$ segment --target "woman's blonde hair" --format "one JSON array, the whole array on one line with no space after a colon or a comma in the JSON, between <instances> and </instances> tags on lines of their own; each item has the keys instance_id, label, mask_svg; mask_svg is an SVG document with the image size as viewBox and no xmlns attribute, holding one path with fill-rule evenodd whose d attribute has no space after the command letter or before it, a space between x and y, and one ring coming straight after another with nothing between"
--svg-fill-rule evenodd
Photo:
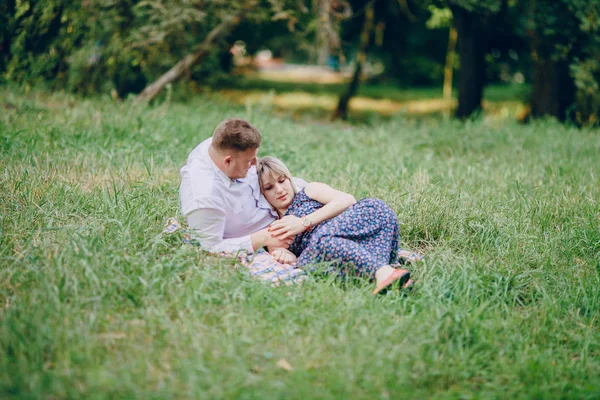
<instances>
[{"instance_id":1,"label":"woman's blonde hair","mask_svg":"<svg viewBox=\"0 0 600 400\"><path fill-rule=\"evenodd\" d=\"M290 180L295 196L297 190L291 178L291 174L289 170L285 164L280 160L274 157L268 156L258 158L256 168L261 192L264 192L263 183L262 177L269 175L274 178L278 178L280 176L284 176L285 178Z\"/></svg>"}]
</instances>

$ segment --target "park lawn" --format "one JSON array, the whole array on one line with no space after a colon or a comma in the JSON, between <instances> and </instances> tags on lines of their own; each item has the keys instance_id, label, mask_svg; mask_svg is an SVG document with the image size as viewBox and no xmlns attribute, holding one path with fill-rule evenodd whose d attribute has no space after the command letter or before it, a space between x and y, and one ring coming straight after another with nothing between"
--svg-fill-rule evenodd
<instances>
[{"instance_id":1,"label":"park lawn","mask_svg":"<svg viewBox=\"0 0 600 400\"><path fill-rule=\"evenodd\" d=\"M511 120L486 119L464 122L398 117L368 125L296 122L274 116L267 108L238 106L201 96L186 104L165 102L144 108L103 98L87 99L35 91L27 93L0 88L0 216L0 398L155 398L176 397L209 399L458 398L599 398L600 390L600 132L566 127L549 120L521 126ZM262 152L286 160L293 174L311 181L325 181L358 197L382 197L399 215L404 247L418 249L426 259L412 269L419 286L409 295L370 296L372 285L364 281L345 282L313 275L301 286L272 287L250 278L229 260L213 258L198 249L160 236L166 218L178 215L178 172L191 148L210 135L219 121L231 115L249 119L264 133Z\"/></svg>"}]
</instances>

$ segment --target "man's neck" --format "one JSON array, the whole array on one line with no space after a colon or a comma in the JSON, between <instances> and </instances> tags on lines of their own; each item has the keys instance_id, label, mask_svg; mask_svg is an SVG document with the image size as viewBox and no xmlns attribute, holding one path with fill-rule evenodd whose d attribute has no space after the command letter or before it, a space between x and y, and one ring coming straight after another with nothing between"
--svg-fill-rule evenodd
<instances>
[{"instance_id":1,"label":"man's neck","mask_svg":"<svg viewBox=\"0 0 600 400\"><path fill-rule=\"evenodd\" d=\"M211 146L209 146L208 151L209 156L217 168L226 174L226 170L225 172L222 165L222 158L221 156L215 148Z\"/></svg>"}]
</instances>

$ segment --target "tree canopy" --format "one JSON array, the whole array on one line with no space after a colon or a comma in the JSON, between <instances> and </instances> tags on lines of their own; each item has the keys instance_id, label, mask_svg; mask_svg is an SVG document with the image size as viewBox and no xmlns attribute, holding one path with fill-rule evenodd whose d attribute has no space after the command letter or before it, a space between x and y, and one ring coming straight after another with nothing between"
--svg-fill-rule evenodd
<instances>
[{"instance_id":1,"label":"tree canopy","mask_svg":"<svg viewBox=\"0 0 600 400\"><path fill-rule=\"evenodd\" d=\"M597 123L600 106L600 0L314 0L310 1L272 0L231 1L187 0L98 0L68 1L6 0L0 6L0 74L2 81L64 89L82 94L109 93L121 97L140 92L162 79L178 65L180 70L171 78L192 81L197 85L211 85L229 75L232 65L231 47L237 41L243 41L250 56L267 47L276 55L298 63L355 64L361 51L374 72L371 78L404 87L440 85L452 67L457 68L458 116L469 117L481 107L481 93L488 82L529 81L532 85L530 117L551 115L583 125ZM453 51L451 29L458 33L457 59L447 56ZM366 10L372 10L373 16L367 33L364 27ZM361 35L368 35L368 41L361 40Z\"/></svg>"}]
</instances>

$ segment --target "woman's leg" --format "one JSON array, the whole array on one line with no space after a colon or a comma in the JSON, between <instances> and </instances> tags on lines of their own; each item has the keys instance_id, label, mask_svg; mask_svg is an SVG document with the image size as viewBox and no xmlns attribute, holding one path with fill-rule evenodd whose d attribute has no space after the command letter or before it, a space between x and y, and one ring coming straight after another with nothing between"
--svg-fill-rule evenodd
<instances>
[{"instance_id":1,"label":"woman's leg","mask_svg":"<svg viewBox=\"0 0 600 400\"><path fill-rule=\"evenodd\" d=\"M382 266L378 259L361 245L350 239L334 236L325 235L318 238L314 238L301 255L298 260L298 265L305 266L312 263L321 262L333 262L337 268L345 267L354 268L357 275L374 278L377 269Z\"/></svg>"},{"instance_id":2,"label":"woman's leg","mask_svg":"<svg viewBox=\"0 0 600 400\"><path fill-rule=\"evenodd\" d=\"M388 279L390 284L401 278L398 271L403 275L408 270L399 270L384 263L378 255L365 248L365 246L353 240L341 237L331 236L321 236L319 240L311 243L301 255L298 261L299 266L304 266L316 262L334 262L339 269L344 266L353 267L358 275L367 277L371 279L375 279L379 286Z\"/></svg>"},{"instance_id":3,"label":"woman's leg","mask_svg":"<svg viewBox=\"0 0 600 400\"><path fill-rule=\"evenodd\" d=\"M381 261L392 265L398 263L399 229L399 223L395 212L383 201L379 199L364 199L365 207L369 209L371 218L369 222L372 230L370 235L364 238L364 244L366 249L379 257Z\"/></svg>"}]
</instances>

